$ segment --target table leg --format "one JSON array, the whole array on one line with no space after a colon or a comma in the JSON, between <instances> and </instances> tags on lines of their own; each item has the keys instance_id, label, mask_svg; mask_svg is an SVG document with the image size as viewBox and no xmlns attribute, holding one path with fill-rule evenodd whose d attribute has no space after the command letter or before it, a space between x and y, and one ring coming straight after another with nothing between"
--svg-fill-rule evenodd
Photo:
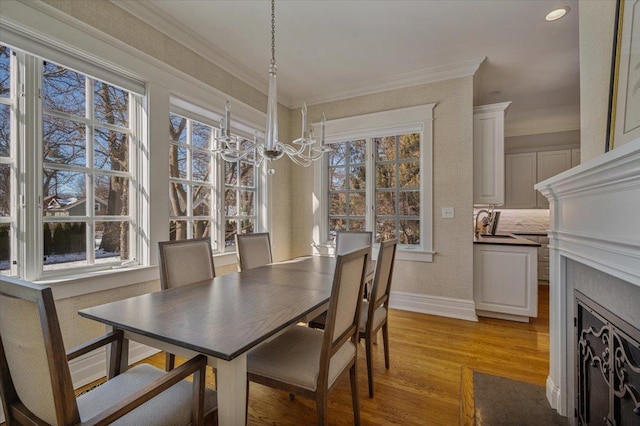
<instances>
[{"instance_id":1,"label":"table leg","mask_svg":"<svg viewBox=\"0 0 640 426\"><path fill-rule=\"evenodd\" d=\"M218 407L218 417L220 426L234 426L246 424L246 399L247 385L246 354L243 354L230 361L217 360L216 364L216 368Z\"/></svg>"},{"instance_id":2,"label":"table leg","mask_svg":"<svg viewBox=\"0 0 640 426\"><path fill-rule=\"evenodd\" d=\"M106 346L106 375L108 380L109 380L115 377L116 368L115 364L118 357L114 356L116 351L120 351L120 364L119 373L125 372L128 368L129 340L125 338L122 343L122 347L118 347L118 343L114 342ZM109 333L115 329L111 326L106 326L106 332Z\"/></svg>"}]
</instances>

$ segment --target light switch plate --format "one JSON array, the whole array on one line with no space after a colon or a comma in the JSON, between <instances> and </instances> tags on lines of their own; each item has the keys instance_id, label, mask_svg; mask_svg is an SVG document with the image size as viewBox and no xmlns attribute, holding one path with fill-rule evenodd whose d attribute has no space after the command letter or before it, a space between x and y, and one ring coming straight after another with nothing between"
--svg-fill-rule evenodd
<instances>
[{"instance_id":1,"label":"light switch plate","mask_svg":"<svg viewBox=\"0 0 640 426\"><path fill-rule=\"evenodd\" d=\"M442 209L442 218L449 219L454 218L454 208L452 207L445 207L443 208Z\"/></svg>"}]
</instances>

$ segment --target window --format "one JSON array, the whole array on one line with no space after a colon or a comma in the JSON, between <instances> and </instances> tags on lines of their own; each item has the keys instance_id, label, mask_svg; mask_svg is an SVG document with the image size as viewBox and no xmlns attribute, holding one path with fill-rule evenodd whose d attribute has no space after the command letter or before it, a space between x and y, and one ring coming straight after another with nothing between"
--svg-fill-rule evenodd
<instances>
[{"instance_id":1,"label":"window","mask_svg":"<svg viewBox=\"0 0 640 426\"><path fill-rule=\"evenodd\" d=\"M31 279L38 279L45 276L67 274L71 271L99 269L136 261L138 247L136 207L138 194L135 188L140 109L142 96L119 85L0 44L0 113L2 117L0 138L0 271ZM118 80L118 75L104 69L102 75ZM10 238L21 233L27 238ZM96 66L88 63L86 69L91 70ZM20 183L15 176L26 176Z\"/></svg>"},{"instance_id":2,"label":"window","mask_svg":"<svg viewBox=\"0 0 640 426\"><path fill-rule=\"evenodd\" d=\"M254 233L257 228L258 177L256 168L246 161L226 162L213 153L218 129L205 118L195 119L189 112L176 108L180 113L170 113L169 167L170 229L170 239L201 238L211 238L213 250L219 252L231 251L235 249L235 233Z\"/></svg>"},{"instance_id":3,"label":"window","mask_svg":"<svg viewBox=\"0 0 640 426\"><path fill-rule=\"evenodd\" d=\"M326 241L334 240L337 230L373 230L376 242L394 238L398 239L400 251L398 255L399 259L430 261L432 257L432 126L433 104L329 121L326 127L331 133L325 136L333 150L325 161L315 167L315 192L321 202L315 216L318 232L314 235L317 247L322 247Z\"/></svg>"}]
</instances>

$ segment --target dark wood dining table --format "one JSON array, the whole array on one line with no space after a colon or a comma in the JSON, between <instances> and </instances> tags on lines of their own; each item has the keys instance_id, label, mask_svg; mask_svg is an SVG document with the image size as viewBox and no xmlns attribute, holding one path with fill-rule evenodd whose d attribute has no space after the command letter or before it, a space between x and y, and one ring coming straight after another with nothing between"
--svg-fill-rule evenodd
<instances>
[{"instance_id":1,"label":"dark wood dining table","mask_svg":"<svg viewBox=\"0 0 640 426\"><path fill-rule=\"evenodd\" d=\"M209 364L216 368L219 425L244 425L246 409L246 355L249 350L299 322L309 320L326 309L330 297L335 261L333 257L309 256L230 274L182 287L142 295L80 310L80 316L104 323L109 330L124 330L126 339L135 341L188 358L198 354L206 354ZM128 350L125 344L121 368L128 367Z\"/></svg>"}]
</instances>

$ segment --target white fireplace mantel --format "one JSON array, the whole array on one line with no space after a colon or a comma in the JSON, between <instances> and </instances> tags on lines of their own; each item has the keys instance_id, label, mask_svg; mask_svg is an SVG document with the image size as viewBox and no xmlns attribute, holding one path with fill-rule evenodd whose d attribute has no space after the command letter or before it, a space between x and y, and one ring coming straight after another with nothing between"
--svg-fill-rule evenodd
<instances>
[{"instance_id":1,"label":"white fireplace mantel","mask_svg":"<svg viewBox=\"0 0 640 426\"><path fill-rule=\"evenodd\" d=\"M574 327L567 327L567 304L573 296L566 280L566 259L571 259L640 287L640 138L594 159L537 184L535 188L550 201L550 214L549 246L550 254L550 372L547 382L547 397L552 407L565 417L574 404L567 397L569 387L573 385L568 369L572 362L568 354L573 354L572 349L567 347L567 341L572 342L567 330Z\"/></svg>"}]
</instances>

